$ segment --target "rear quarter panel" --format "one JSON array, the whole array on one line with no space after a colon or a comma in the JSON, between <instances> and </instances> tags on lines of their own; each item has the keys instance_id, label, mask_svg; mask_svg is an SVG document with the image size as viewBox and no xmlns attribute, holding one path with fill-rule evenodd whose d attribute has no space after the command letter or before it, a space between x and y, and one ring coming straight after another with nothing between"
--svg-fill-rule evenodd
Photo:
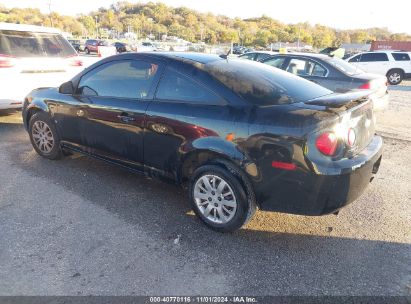
<instances>
[{"instance_id":1,"label":"rear quarter panel","mask_svg":"<svg viewBox=\"0 0 411 304\"><path fill-rule=\"evenodd\" d=\"M247 139L239 145L247 157L249 165L245 167L254 187L257 199L261 203L269 200L277 210L291 212L287 208L297 204L284 204L284 198L287 193L296 193L303 187L306 194L307 187L314 186L306 184L306 175L313 173L312 167L305 155L306 141L308 134L333 124L339 118L335 113L323 111L323 107L295 104L287 105L254 108L250 114L249 135ZM271 167L273 161L296 164L296 170L290 171Z\"/></svg>"}]
</instances>

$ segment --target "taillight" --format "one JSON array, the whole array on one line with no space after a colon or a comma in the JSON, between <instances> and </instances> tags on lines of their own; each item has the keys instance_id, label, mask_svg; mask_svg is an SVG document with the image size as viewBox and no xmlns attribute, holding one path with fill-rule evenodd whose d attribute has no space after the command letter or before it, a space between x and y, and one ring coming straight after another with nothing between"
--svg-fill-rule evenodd
<instances>
[{"instance_id":1,"label":"taillight","mask_svg":"<svg viewBox=\"0 0 411 304\"><path fill-rule=\"evenodd\" d=\"M0 68L9 68L14 66L15 65L14 61L14 57L6 55L4 55L0 54Z\"/></svg>"},{"instance_id":2,"label":"taillight","mask_svg":"<svg viewBox=\"0 0 411 304\"><path fill-rule=\"evenodd\" d=\"M316 142L316 146L319 151L323 154L329 156L333 156L335 153L337 149L338 143L338 138L336 134L331 132L326 132L317 137Z\"/></svg>"},{"instance_id":3,"label":"taillight","mask_svg":"<svg viewBox=\"0 0 411 304\"><path fill-rule=\"evenodd\" d=\"M348 145L352 147L353 146L355 145L356 139L356 134L354 129L350 128L349 128L347 136L347 141Z\"/></svg>"},{"instance_id":4,"label":"taillight","mask_svg":"<svg viewBox=\"0 0 411 304\"><path fill-rule=\"evenodd\" d=\"M366 83L360 86L359 89L364 89L368 90L371 89L371 83L369 82L367 83Z\"/></svg>"},{"instance_id":5,"label":"taillight","mask_svg":"<svg viewBox=\"0 0 411 304\"><path fill-rule=\"evenodd\" d=\"M79 57L78 55L72 55L74 56L69 56L67 57L69 61L70 66L83 66L83 62L82 61Z\"/></svg>"},{"instance_id":6,"label":"taillight","mask_svg":"<svg viewBox=\"0 0 411 304\"><path fill-rule=\"evenodd\" d=\"M384 86L387 87L388 84L385 77L382 79L375 79L363 84L359 87L359 89L372 90L377 90Z\"/></svg>"}]
</instances>

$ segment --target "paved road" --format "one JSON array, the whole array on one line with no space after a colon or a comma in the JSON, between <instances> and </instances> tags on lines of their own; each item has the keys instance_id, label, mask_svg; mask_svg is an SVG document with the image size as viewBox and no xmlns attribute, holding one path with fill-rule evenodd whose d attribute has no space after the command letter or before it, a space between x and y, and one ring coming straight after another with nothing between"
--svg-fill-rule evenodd
<instances>
[{"instance_id":1,"label":"paved road","mask_svg":"<svg viewBox=\"0 0 411 304\"><path fill-rule=\"evenodd\" d=\"M392 103L389 110L381 116L379 132L385 132L385 152L380 172L366 192L358 201L344 209L338 216L309 217L259 212L248 226L234 234L221 234L210 231L199 222L190 210L185 193L174 186L147 179L101 162L74 155L61 161L49 161L38 156L33 150L23 129L19 115L12 113L0 118L0 295L159 295L222 295L226 294L269 295L410 295L411 287L411 209L411 143L408 139L409 132L401 127L410 123L411 111L411 92L403 89L392 91Z\"/></svg>"}]
</instances>

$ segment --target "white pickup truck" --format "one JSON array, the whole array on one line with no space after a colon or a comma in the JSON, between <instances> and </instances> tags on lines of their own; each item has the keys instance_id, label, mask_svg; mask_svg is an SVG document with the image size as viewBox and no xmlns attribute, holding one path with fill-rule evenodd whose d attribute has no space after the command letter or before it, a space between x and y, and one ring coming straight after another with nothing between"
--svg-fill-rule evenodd
<instances>
[{"instance_id":1,"label":"white pickup truck","mask_svg":"<svg viewBox=\"0 0 411 304\"><path fill-rule=\"evenodd\" d=\"M346 60L360 69L366 72L384 75L387 77L388 82L392 85L396 85L401 83L403 79L411 77L411 52L386 50L388 51L384 51L366 52L354 55Z\"/></svg>"}]
</instances>

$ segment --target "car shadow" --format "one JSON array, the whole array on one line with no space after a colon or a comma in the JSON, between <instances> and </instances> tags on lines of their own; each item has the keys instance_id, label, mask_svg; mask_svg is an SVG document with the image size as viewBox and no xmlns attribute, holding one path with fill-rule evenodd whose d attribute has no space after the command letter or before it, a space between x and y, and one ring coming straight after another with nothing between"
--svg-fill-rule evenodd
<instances>
[{"instance_id":1,"label":"car shadow","mask_svg":"<svg viewBox=\"0 0 411 304\"><path fill-rule=\"evenodd\" d=\"M14 115L17 112L21 112L21 110L17 109L12 109L8 110L0 110L0 117L5 116L10 116Z\"/></svg>"},{"instance_id":2,"label":"car shadow","mask_svg":"<svg viewBox=\"0 0 411 304\"><path fill-rule=\"evenodd\" d=\"M214 232L205 227L192 213L185 192L176 186L142 177L111 165L79 155L72 155L60 161L52 161L39 157L32 149L22 126L13 125L0 125L0 134L21 139L12 143L15 150L19 152L14 164L19 168L37 177L59 186L110 212L138 229L142 229L155 240L155 246L170 247L170 255L176 255L194 268L199 263L206 263L213 273L225 275L235 286L234 294L272 295L287 294L297 295L302 291L315 295L326 293L336 295L405 295L411 291L406 287L411 278L403 275L409 273L411 245L385 241L379 241L331 236L317 236L313 223L313 235L308 232L311 228L307 226L307 233L281 233L261 230L251 224L235 233L223 234ZM285 226L290 217L282 214L271 214ZM176 237L180 236L178 246L173 244Z\"/></svg>"}]
</instances>

